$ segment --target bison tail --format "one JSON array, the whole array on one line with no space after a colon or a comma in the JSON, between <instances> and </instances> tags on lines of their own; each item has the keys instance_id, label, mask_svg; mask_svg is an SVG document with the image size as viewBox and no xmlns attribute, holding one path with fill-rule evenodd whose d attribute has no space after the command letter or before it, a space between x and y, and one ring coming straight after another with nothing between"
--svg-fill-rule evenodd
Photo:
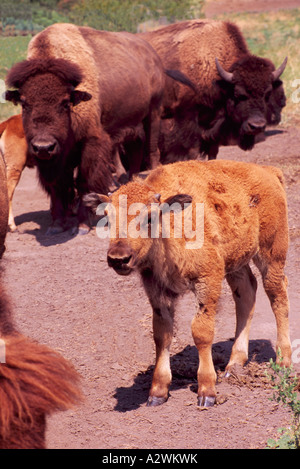
<instances>
[{"instance_id":1,"label":"bison tail","mask_svg":"<svg viewBox=\"0 0 300 469\"><path fill-rule=\"evenodd\" d=\"M58 353L19 334L4 336L0 341L0 448L45 448L45 440L46 416L56 411L64 411L81 402L81 392L79 386L79 377L73 366Z\"/></svg>"},{"instance_id":2,"label":"bison tail","mask_svg":"<svg viewBox=\"0 0 300 469\"><path fill-rule=\"evenodd\" d=\"M174 80L179 82L189 87L196 93L198 92L197 85L185 75L185 74L178 70L174 70L166 69L165 71L166 75L173 79Z\"/></svg>"}]
</instances>

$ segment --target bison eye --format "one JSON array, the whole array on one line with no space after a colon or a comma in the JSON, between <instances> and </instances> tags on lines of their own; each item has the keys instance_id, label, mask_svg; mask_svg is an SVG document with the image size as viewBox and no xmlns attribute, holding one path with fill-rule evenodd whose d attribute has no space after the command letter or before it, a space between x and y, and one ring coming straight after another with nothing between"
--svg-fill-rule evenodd
<instances>
[{"instance_id":1,"label":"bison eye","mask_svg":"<svg viewBox=\"0 0 300 469\"><path fill-rule=\"evenodd\" d=\"M24 97L21 97L20 99L20 103L22 107L23 112L24 110L28 110L29 109L29 105L26 101Z\"/></svg>"},{"instance_id":2,"label":"bison eye","mask_svg":"<svg viewBox=\"0 0 300 469\"><path fill-rule=\"evenodd\" d=\"M237 96L235 96L235 100L237 104L238 103L243 102L248 100L248 96L245 94L241 94Z\"/></svg>"},{"instance_id":3,"label":"bison eye","mask_svg":"<svg viewBox=\"0 0 300 469\"><path fill-rule=\"evenodd\" d=\"M68 111L70 108L70 101L68 99L64 99L60 104L60 106L61 110L66 111Z\"/></svg>"},{"instance_id":4,"label":"bison eye","mask_svg":"<svg viewBox=\"0 0 300 469\"><path fill-rule=\"evenodd\" d=\"M268 102L270 98L271 94L271 91L267 91L269 92L266 92L265 97L264 97L266 102Z\"/></svg>"}]
</instances>

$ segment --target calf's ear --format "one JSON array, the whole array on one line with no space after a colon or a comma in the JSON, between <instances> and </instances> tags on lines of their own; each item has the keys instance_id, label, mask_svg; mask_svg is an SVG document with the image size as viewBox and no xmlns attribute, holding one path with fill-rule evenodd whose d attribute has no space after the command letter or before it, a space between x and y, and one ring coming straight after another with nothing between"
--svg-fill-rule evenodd
<instances>
[{"instance_id":1,"label":"calf's ear","mask_svg":"<svg viewBox=\"0 0 300 469\"><path fill-rule=\"evenodd\" d=\"M192 196L191 196L187 194L176 194L176 195L168 197L163 203L164 207L163 211L166 209L167 212L167 207L170 207L170 209L172 205L175 204L183 210L188 207L187 206L187 205L192 203Z\"/></svg>"},{"instance_id":2,"label":"calf's ear","mask_svg":"<svg viewBox=\"0 0 300 469\"><path fill-rule=\"evenodd\" d=\"M89 208L90 209L95 213L96 213L97 207L101 204L103 203L108 204L110 201L109 197L105 195L94 193L91 193L84 195L82 199L85 207Z\"/></svg>"},{"instance_id":3,"label":"calf's ear","mask_svg":"<svg viewBox=\"0 0 300 469\"><path fill-rule=\"evenodd\" d=\"M81 102L85 101L85 102L90 100L92 97L93 96L89 93L84 91L77 90L73 90L71 94L71 98L70 98L73 105L74 106L75 106Z\"/></svg>"},{"instance_id":4,"label":"calf's ear","mask_svg":"<svg viewBox=\"0 0 300 469\"><path fill-rule=\"evenodd\" d=\"M5 92L4 95L5 100L9 101L16 105L20 103L20 94L18 90L9 90Z\"/></svg>"}]
</instances>

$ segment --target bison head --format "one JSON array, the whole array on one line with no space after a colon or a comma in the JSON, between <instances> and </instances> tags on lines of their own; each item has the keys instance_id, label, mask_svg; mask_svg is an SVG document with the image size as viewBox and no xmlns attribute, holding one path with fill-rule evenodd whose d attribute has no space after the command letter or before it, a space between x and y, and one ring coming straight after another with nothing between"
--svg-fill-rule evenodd
<instances>
[{"instance_id":1,"label":"bison head","mask_svg":"<svg viewBox=\"0 0 300 469\"><path fill-rule=\"evenodd\" d=\"M75 89L82 80L82 73L77 65L63 59L49 59L29 59L14 65L8 73L6 80L8 87L16 88L6 92L6 99L22 106L22 116L24 129L30 154L39 160L52 160L65 154L69 151L72 140L71 116L72 108L81 102L91 100L91 94Z\"/></svg>"},{"instance_id":2,"label":"bison head","mask_svg":"<svg viewBox=\"0 0 300 469\"><path fill-rule=\"evenodd\" d=\"M277 120L285 103L283 97L284 93L279 79L285 68L287 61L287 57L283 62L281 66L276 70L272 62L266 59L249 55L247 55L234 63L228 72L224 69L216 57L216 65L218 73L222 80L218 80L218 84L225 94L226 104L226 112L234 128L238 129L239 141L239 146L243 149L251 149L254 144L256 135L264 131L267 123L271 123L275 115Z\"/></svg>"},{"instance_id":3,"label":"bison head","mask_svg":"<svg viewBox=\"0 0 300 469\"><path fill-rule=\"evenodd\" d=\"M136 268L141 269L153 267L149 264L149 258L157 255L160 248L159 243L172 243L176 237L176 243L186 243L186 228L182 224L182 212L191 206L192 198L186 194L177 194L167 198L162 203L160 194L156 194L153 189L146 184L138 181L132 181L115 192L110 197L93 193L84 196L84 204L99 215L104 216L96 228L103 226L107 220L109 227L110 243L107 255L107 263L120 275L128 275ZM181 223L177 223L175 220L181 218ZM149 256L150 252L154 256Z\"/></svg>"}]
</instances>

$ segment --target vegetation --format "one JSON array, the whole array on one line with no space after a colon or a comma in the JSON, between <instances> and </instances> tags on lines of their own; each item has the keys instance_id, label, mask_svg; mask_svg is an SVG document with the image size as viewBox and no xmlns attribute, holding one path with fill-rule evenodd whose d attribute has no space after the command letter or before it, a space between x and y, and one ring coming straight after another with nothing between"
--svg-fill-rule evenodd
<instances>
[{"instance_id":1,"label":"vegetation","mask_svg":"<svg viewBox=\"0 0 300 469\"><path fill-rule=\"evenodd\" d=\"M130 32L136 32L139 25L145 22L158 21L161 17L167 22L191 18L201 17L204 0L145 0L142 2L138 0L83 0L78 2L71 8L70 17L74 22L88 25L99 29L120 31L121 30L126 30Z\"/></svg>"},{"instance_id":2,"label":"vegetation","mask_svg":"<svg viewBox=\"0 0 300 469\"><path fill-rule=\"evenodd\" d=\"M268 441L268 448L279 449L300 449L300 398L298 390L299 388L299 378L293 374L292 367L286 368L274 363L272 359L270 361L270 366L274 373L270 376L273 387L274 387L273 400L284 405L284 406L289 407L292 412L292 421L289 428L281 428L277 430L281 435L278 440L270 439Z\"/></svg>"},{"instance_id":3,"label":"vegetation","mask_svg":"<svg viewBox=\"0 0 300 469\"><path fill-rule=\"evenodd\" d=\"M153 27L160 22L164 23L187 18L202 17L205 0L146 0L142 1L136 0L2 0L0 4L0 28L2 24L2 37L0 32L0 79L4 79L7 71L13 63L25 58L27 46L31 35L54 22L72 22L76 24L85 24L99 29L136 31ZM247 13L223 15L217 18L230 20L240 26L252 53L265 57L269 57L278 67L284 59L288 55L288 62L283 78L287 100L287 104L282 113L282 125L300 125L300 63L298 57L298 52L300 48L300 9L260 13ZM0 104L0 121L18 111L10 104Z\"/></svg>"}]
</instances>

